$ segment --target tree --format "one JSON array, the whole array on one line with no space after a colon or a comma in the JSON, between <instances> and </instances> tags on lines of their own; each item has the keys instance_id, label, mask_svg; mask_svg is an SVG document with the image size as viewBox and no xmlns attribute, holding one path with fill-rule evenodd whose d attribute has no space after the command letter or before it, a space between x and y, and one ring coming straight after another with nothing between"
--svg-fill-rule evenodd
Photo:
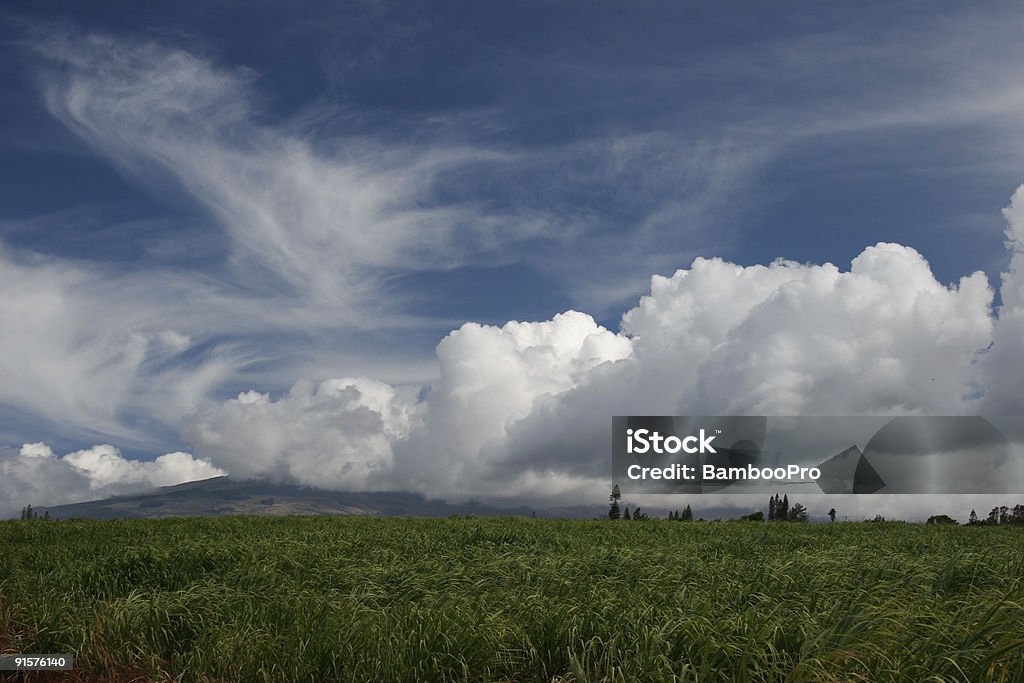
<instances>
[{"instance_id":1,"label":"tree","mask_svg":"<svg viewBox=\"0 0 1024 683\"><path fill-rule=\"evenodd\" d=\"M987 524L998 525L1000 522L1000 511L998 507L994 507L990 512L987 518Z\"/></svg>"},{"instance_id":2,"label":"tree","mask_svg":"<svg viewBox=\"0 0 1024 683\"><path fill-rule=\"evenodd\" d=\"M741 516L741 521L754 521L759 522L764 521L764 513L760 510L750 514Z\"/></svg>"},{"instance_id":3,"label":"tree","mask_svg":"<svg viewBox=\"0 0 1024 683\"><path fill-rule=\"evenodd\" d=\"M791 509L788 509L788 520L796 522L804 522L808 521L808 513L806 507L799 503L795 503Z\"/></svg>"},{"instance_id":4,"label":"tree","mask_svg":"<svg viewBox=\"0 0 1024 683\"><path fill-rule=\"evenodd\" d=\"M975 509L972 509L970 513L969 518L968 525L976 525L980 524L980 522Z\"/></svg>"},{"instance_id":5,"label":"tree","mask_svg":"<svg viewBox=\"0 0 1024 683\"><path fill-rule=\"evenodd\" d=\"M827 514L830 519L831 522L834 523L836 518L836 513L837 515L835 508L830 508L830 509Z\"/></svg>"},{"instance_id":6,"label":"tree","mask_svg":"<svg viewBox=\"0 0 1024 683\"><path fill-rule=\"evenodd\" d=\"M620 488L618 484L614 484L610 496L610 500L617 501L621 499L621 493Z\"/></svg>"},{"instance_id":7,"label":"tree","mask_svg":"<svg viewBox=\"0 0 1024 683\"><path fill-rule=\"evenodd\" d=\"M648 516L645 512L644 514L638 506L634 511L632 517L633 521L643 521L648 519Z\"/></svg>"},{"instance_id":8,"label":"tree","mask_svg":"<svg viewBox=\"0 0 1024 683\"><path fill-rule=\"evenodd\" d=\"M1014 506L1012 510L1011 523L1019 525L1024 525L1024 504L1019 504Z\"/></svg>"},{"instance_id":9,"label":"tree","mask_svg":"<svg viewBox=\"0 0 1024 683\"><path fill-rule=\"evenodd\" d=\"M631 517L630 512L628 506L626 506L623 514L622 519L626 521L630 521Z\"/></svg>"},{"instance_id":10,"label":"tree","mask_svg":"<svg viewBox=\"0 0 1024 683\"><path fill-rule=\"evenodd\" d=\"M685 521L693 521L693 514L689 503L684 510L682 519Z\"/></svg>"},{"instance_id":11,"label":"tree","mask_svg":"<svg viewBox=\"0 0 1024 683\"><path fill-rule=\"evenodd\" d=\"M774 521L776 516L776 496L772 495L769 500L768 513L768 521Z\"/></svg>"},{"instance_id":12,"label":"tree","mask_svg":"<svg viewBox=\"0 0 1024 683\"><path fill-rule=\"evenodd\" d=\"M776 514L777 519L782 519L780 520L786 521L791 519L789 515L789 507L788 494L784 494L781 504L777 507Z\"/></svg>"},{"instance_id":13,"label":"tree","mask_svg":"<svg viewBox=\"0 0 1024 683\"><path fill-rule=\"evenodd\" d=\"M620 519L621 515L618 502L621 497L621 492L619 486L615 484L609 497L610 503L610 508L608 514L608 518L612 520L616 520Z\"/></svg>"}]
</instances>

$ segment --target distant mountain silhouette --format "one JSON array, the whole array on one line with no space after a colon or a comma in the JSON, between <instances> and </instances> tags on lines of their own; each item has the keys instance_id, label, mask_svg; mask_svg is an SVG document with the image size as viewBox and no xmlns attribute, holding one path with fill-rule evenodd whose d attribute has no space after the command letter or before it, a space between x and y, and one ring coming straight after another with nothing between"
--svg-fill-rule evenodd
<instances>
[{"instance_id":1,"label":"distant mountain silhouette","mask_svg":"<svg viewBox=\"0 0 1024 683\"><path fill-rule=\"evenodd\" d=\"M602 505L535 509L522 506L507 508L474 502L451 503L441 500L431 500L418 493L397 491L385 492L339 492L292 484L282 484L265 481L237 481L224 476L205 480L158 488L152 492L73 504L36 508L40 516L48 511L51 516L61 519L78 518L101 519L234 515L301 515L306 514L438 517L454 515L506 515L529 516L535 513L543 517L590 518L605 514Z\"/></svg>"}]
</instances>

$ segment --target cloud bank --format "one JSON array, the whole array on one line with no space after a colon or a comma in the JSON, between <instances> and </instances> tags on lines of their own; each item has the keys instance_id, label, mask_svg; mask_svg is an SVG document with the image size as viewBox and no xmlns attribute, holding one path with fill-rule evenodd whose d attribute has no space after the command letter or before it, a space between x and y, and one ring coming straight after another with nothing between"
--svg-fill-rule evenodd
<instances>
[{"instance_id":1,"label":"cloud bank","mask_svg":"<svg viewBox=\"0 0 1024 683\"><path fill-rule=\"evenodd\" d=\"M988 386L1013 383L1004 355L1020 354L1023 338L1008 326L1019 324L1020 303L1005 294L998 320L992 311L993 293L983 273L974 273L953 286L938 283L923 256L910 247L881 243L864 250L845 272L835 266L778 261L766 266L741 266L718 259L700 259L669 277L654 276L650 293L623 315L620 333L605 330L585 314L571 311L540 323L509 323L501 327L467 323L437 345L440 378L421 399L366 379L331 380L314 389L302 383L277 401L251 392L189 418L184 435L198 453L229 470L251 476L284 477L312 485L340 488L409 488L447 496L487 495L547 499L593 500L607 485L609 416L616 414L821 414L830 415L971 414L1009 409ZM1019 192L1009 212L1011 247L1020 228L1015 215ZM1019 252L1002 286L1017 286Z\"/></svg>"},{"instance_id":2,"label":"cloud bank","mask_svg":"<svg viewBox=\"0 0 1024 683\"><path fill-rule=\"evenodd\" d=\"M911 247L882 243L866 248L845 271L832 264L805 264L779 260L767 265L741 266L716 258L701 258L670 276L653 276L650 292L622 316L620 332L606 330L585 313L569 311L543 322L510 322L502 326L465 323L436 346L439 379L426 387L395 386L363 376L298 383L278 398L251 389L219 405L205 405L186 418L183 435L198 459L185 453L167 454L150 463L126 460L110 445L57 457L43 444L30 444L3 459L4 474L18 492L67 500L227 473L239 478L270 478L335 489L409 489L446 497L490 496L535 501L593 501L607 486L608 416L616 414L941 414L1012 413L1022 408L1017 385L1024 346L1024 188L1005 211L1011 262L1001 281L1001 306L993 310L994 293L982 272L966 276L953 286L937 282L923 256ZM156 340L172 349L187 343L173 335ZM908 505L886 503L896 511Z\"/></svg>"}]
</instances>

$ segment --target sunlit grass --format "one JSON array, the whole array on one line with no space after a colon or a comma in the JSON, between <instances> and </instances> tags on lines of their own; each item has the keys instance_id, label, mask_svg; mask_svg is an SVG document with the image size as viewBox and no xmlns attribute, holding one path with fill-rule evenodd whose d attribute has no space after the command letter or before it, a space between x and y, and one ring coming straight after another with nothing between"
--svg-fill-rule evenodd
<instances>
[{"instance_id":1,"label":"sunlit grass","mask_svg":"<svg viewBox=\"0 0 1024 683\"><path fill-rule=\"evenodd\" d=\"M905 524L793 524L545 521L525 519L385 519L352 517L220 518L103 522L10 522L0 524L0 631L4 647L35 653L74 652L80 671L109 675L134 672L160 681L410 681L863 680L1024 681L1024 528L945 528Z\"/></svg>"}]
</instances>

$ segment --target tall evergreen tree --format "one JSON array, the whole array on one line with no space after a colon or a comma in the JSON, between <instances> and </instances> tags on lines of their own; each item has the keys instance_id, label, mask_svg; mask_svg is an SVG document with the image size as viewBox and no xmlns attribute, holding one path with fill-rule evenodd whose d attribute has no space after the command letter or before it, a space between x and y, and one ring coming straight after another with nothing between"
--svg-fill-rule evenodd
<instances>
[{"instance_id":1,"label":"tall evergreen tree","mask_svg":"<svg viewBox=\"0 0 1024 683\"><path fill-rule=\"evenodd\" d=\"M622 517L624 521L629 521L632 519L628 506L626 506Z\"/></svg>"},{"instance_id":2,"label":"tall evergreen tree","mask_svg":"<svg viewBox=\"0 0 1024 683\"><path fill-rule=\"evenodd\" d=\"M975 525L979 524L979 520L975 509L972 509L969 516L969 520L968 525Z\"/></svg>"},{"instance_id":3,"label":"tall evergreen tree","mask_svg":"<svg viewBox=\"0 0 1024 683\"><path fill-rule=\"evenodd\" d=\"M683 512L683 519L686 521L692 521L693 517L692 509L688 503Z\"/></svg>"},{"instance_id":4,"label":"tall evergreen tree","mask_svg":"<svg viewBox=\"0 0 1024 683\"><path fill-rule=\"evenodd\" d=\"M775 496L774 494L769 498L768 513L768 521L774 521L775 517Z\"/></svg>"},{"instance_id":5,"label":"tall evergreen tree","mask_svg":"<svg viewBox=\"0 0 1024 683\"><path fill-rule=\"evenodd\" d=\"M830 519L831 522L834 523L836 518L836 513L837 515L835 508L830 508L830 509L827 514Z\"/></svg>"},{"instance_id":6,"label":"tall evergreen tree","mask_svg":"<svg viewBox=\"0 0 1024 683\"><path fill-rule=\"evenodd\" d=\"M789 521L789 507L788 494L784 494L783 500L779 506L776 511L776 517L784 521Z\"/></svg>"},{"instance_id":7,"label":"tall evergreen tree","mask_svg":"<svg viewBox=\"0 0 1024 683\"><path fill-rule=\"evenodd\" d=\"M618 501L621 499L621 492L619 486L615 484L609 497L610 502L610 506L608 514L608 518L612 520L620 520L621 514Z\"/></svg>"}]
</instances>

